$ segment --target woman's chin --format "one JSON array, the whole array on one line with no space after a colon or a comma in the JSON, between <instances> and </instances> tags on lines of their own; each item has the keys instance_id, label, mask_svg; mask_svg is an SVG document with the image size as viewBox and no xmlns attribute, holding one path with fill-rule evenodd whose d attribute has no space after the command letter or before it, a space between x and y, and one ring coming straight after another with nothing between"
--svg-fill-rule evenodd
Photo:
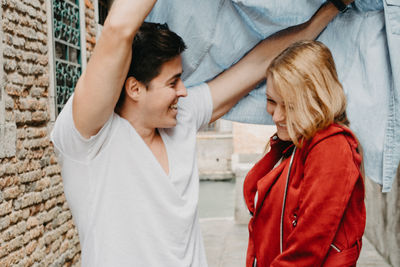
<instances>
[{"instance_id":1,"label":"woman's chin","mask_svg":"<svg viewBox=\"0 0 400 267\"><path fill-rule=\"evenodd\" d=\"M289 135L286 131L280 131L278 130L277 134L280 140L285 141L291 141L291 139Z\"/></svg>"}]
</instances>

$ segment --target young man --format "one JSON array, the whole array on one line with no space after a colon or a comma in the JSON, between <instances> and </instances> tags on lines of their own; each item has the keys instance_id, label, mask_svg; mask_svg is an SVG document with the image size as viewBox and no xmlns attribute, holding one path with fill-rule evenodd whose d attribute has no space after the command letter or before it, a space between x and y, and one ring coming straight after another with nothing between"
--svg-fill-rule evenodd
<instances>
[{"instance_id":1,"label":"young man","mask_svg":"<svg viewBox=\"0 0 400 267\"><path fill-rule=\"evenodd\" d=\"M264 78L266 69L272 59L282 50L292 43L302 39L314 39L338 12L332 4L325 4L309 22L282 32L262 42L238 63L207 84L202 84L187 91L180 77L182 73L181 53L186 48L180 37L159 24L141 24L153 6L156 0L117 0L112 7L95 50L76 87L75 92L59 116L51 136L62 166L65 193L79 233L82 255L82 266L195 266L207 266L198 220L197 208L198 192L198 177L195 148L197 131L203 126L219 118Z\"/></svg>"}]
</instances>

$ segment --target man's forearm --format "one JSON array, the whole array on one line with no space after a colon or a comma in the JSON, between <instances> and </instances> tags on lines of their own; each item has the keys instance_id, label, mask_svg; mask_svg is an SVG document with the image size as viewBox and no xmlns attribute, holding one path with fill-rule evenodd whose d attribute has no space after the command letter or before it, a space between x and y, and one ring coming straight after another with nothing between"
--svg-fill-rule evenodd
<instances>
[{"instance_id":1,"label":"man's forearm","mask_svg":"<svg viewBox=\"0 0 400 267\"><path fill-rule=\"evenodd\" d=\"M287 28L273 35L265 40L252 51L254 58L258 58L264 65L265 70L269 66L270 62L282 51L290 45L298 41L305 40L313 40L322 32L338 13L337 8L329 2L327 2L314 14L310 20L302 24Z\"/></svg>"},{"instance_id":2,"label":"man's forearm","mask_svg":"<svg viewBox=\"0 0 400 267\"><path fill-rule=\"evenodd\" d=\"M309 21L304 24L306 29L302 30L301 36L302 35L301 39L304 40L311 40L316 38L325 28L335 17L338 13L339 12L335 6L332 3L328 2L327 3L321 6L320 8L313 16Z\"/></svg>"},{"instance_id":3,"label":"man's forearm","mask_svg":"<svg viewBox=\"0 0 400 267\"><path fill-rule=\"evenodd\" d=\"M118 32L114 33L124 37L128 37L133 38L135 34L138 29L142 24L144 20L151 10L157 0L115 0L104 24L104 28L110 28L114 31L117 30Z\"/></svg>"},{"instance_id":4,"label":"man's forearm","mask_svg":"<svg viewBox=\"0 0 400 267\"><path fill-rule=\"evenodd\" d=\"M285 29L269 37L260 43L234 66L229 69L213 80L209 82L213 100L214 109L212 119L214 121L224 114L245 95L258 83L265 78L266 69L274 58L286 48L297 41L315 39L321 32L338 13L338 11L334 5L330 3L326 3L318 10L310 20L302 24Z\"/></svg>"}]
</instances>

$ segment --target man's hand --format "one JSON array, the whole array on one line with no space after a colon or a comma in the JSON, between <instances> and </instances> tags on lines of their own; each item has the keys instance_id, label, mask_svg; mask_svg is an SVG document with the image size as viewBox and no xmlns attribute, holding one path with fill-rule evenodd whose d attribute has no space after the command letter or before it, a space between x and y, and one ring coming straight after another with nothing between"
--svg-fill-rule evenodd
<instances>
[{"instance_id":1,"label":"man's hand","mask_svg":"<svg viewBox=\"0 0 400 267\"><path fill-rule=\"evenodd\" d=\"M73 115L75 126L84 138L89 138L97 133L112 114L127 75L130 63L132 41L137 31L157 0L116 0L113 5L103 27L102 33L85 71L80 78L76 87L73 102Z\"/></svg>"}]
</instances>

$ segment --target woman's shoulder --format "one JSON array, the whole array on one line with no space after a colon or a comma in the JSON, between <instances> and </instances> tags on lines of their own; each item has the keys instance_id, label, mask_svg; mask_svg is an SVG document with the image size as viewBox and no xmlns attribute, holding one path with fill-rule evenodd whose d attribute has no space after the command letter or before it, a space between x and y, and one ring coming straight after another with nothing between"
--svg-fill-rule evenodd
<instances>
[{"instance_id":1,"label":"woman's shoulder","mask_svg":"<svg viewBox=\"0 0 400 267\"><path fill-rule=\"evenodd\" d=\"M324 129L317 132L312 139L307 141L301 150L301 157L304 161L312 155L312 158L329 159L328 161L332 161L344 159L350 160L356 162L358 165L361 161L361 156L358 142L355 136L352 132L348 127L336 124L332 124Z\"/></svg>"},{"instance_id":2,"label":"woman's shoulder","mask_svg":"<svg viewBox=\"0 0 400 267\"><path fill-rule=\"evenodd\" d=\"M334 123L325 128L317 132L312 139L307 142L306 146L310 151L314 147L318 145L329 146L339 146L348 145L353 148L356 148L358 145L357 139L355 135L348 127Z\"/></svg>"}]
</instances>

